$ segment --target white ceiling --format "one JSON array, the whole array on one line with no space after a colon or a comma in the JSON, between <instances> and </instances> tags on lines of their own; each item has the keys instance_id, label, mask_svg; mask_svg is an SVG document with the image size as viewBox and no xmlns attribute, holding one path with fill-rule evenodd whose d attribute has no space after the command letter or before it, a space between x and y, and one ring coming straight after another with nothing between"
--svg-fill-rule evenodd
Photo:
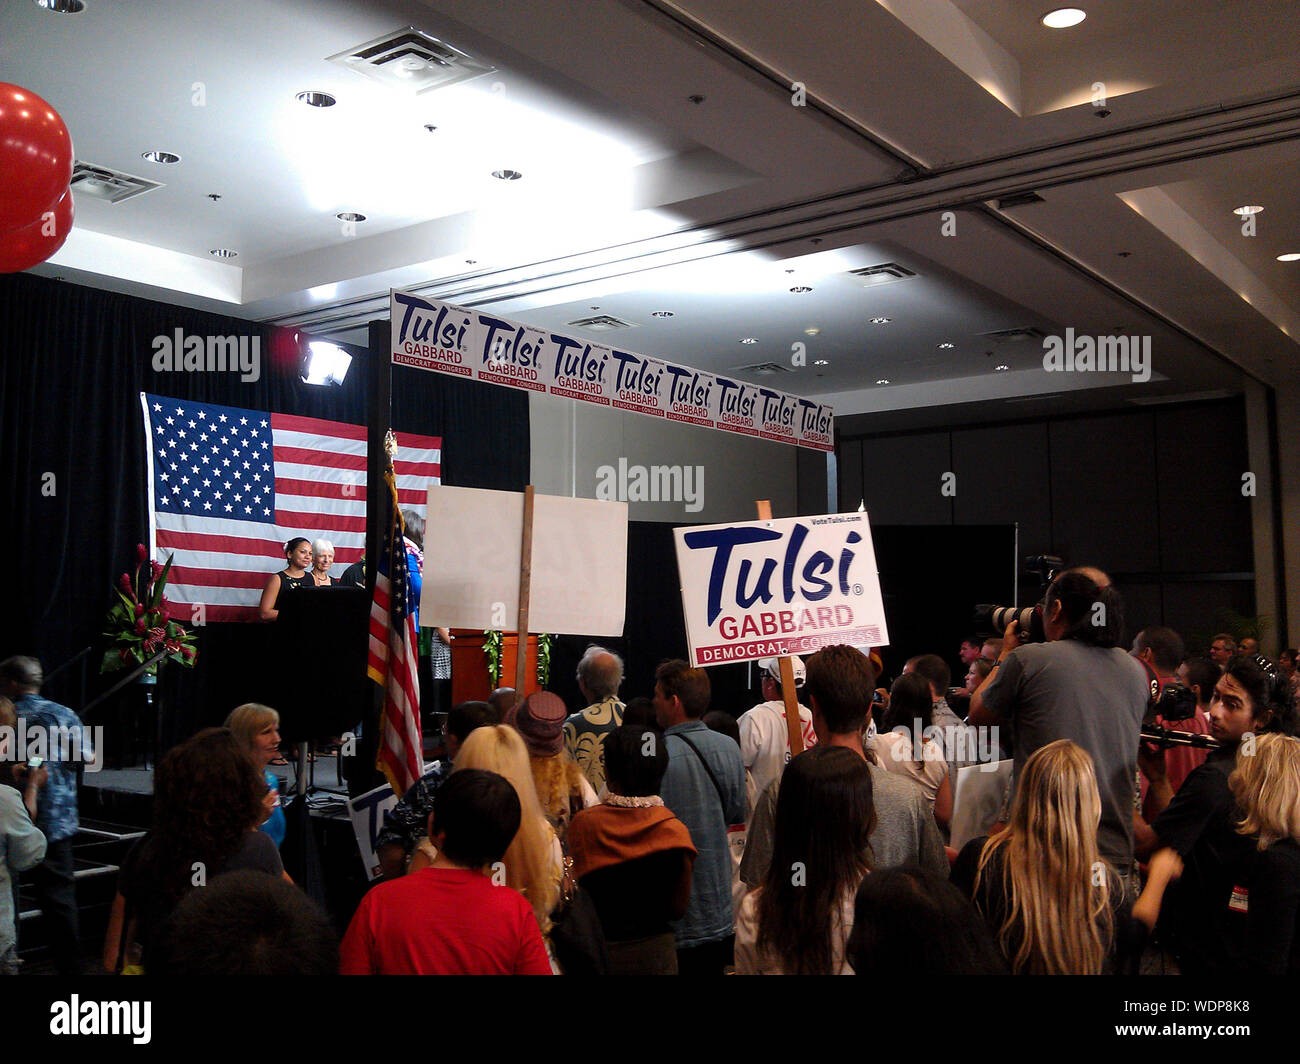
<instances>
[{"instance_id":1,"label":"white ceiling","mask_svg":"<svg viewBox=\"0 0 1300 1064\"><path fill-rule=\"evenodd\" d=\"M555 328L594 311L634 322L619 344L717 371L770 360L789 368L771 380L790 392L828 397L858 424L882 424L909 408L911 421L1006 417L1240 391L1245 373L1269 382L1300 377L1300 264L1275 261L1300 246L1294 175L1300 172L1300 68L1294 63L1294 2L1169 0L1159 10L1118 0L1082 0L1089 19L1069 31L1039 25L1045 5L1025 0L819 0L533 0L529 3L279 0L135 4L90 0L77 16L45 12L29 0L12 0L0 13L2 76L46 97L70 125L79 159L162 182L163 188L115 205L79 196L76 228L62 251L35 272L362 342L366 320L385 315L387 288L399 285ZM476 80L413 97L325 61L328 56L409 24L494 67ZM1044 373L1040 343L996 344L984 334L1019 327L1152 337L1153 380ZM918 276L868 289L847 271L892 260ZM1247 237L1230 209L1248 201L1266 207ZM313 111L293 99L304 89L335 94L337 107ZM183 157L170 168L140 158L154 148ZM998 208L1001 197L1035 191L1042 201ZM349 233L334 216L343 210L368 216ZM1109 117L1094 115L1095 82L1103 82ZM493 179L496 168L521 170L519 182ZM208 255L215 247L239 252L225 263ZM806 367L791 358L796 343L806 345Z\"/></svg>"}]
</instances>

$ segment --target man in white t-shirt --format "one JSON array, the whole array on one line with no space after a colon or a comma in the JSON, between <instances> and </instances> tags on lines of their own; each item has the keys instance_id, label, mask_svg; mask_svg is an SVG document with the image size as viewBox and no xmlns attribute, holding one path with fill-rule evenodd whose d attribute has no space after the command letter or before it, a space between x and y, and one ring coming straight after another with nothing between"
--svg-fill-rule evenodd
<instances>
[{"instance_id":1,"label":"man in white t-shirt","mask_svg":"<svg viewBox=\"0 0 1300 1064\"><path fill-rule=\"evenodd\" d=\"M742 757L746 768L752 776L756 794L761 794L772 780L780 776L791 757L783 691L780 679L779 658L767 658L759 661L763 702L741 715L738 722ZM800 703L799 710L804 750L817 744L817 738L812 726L811 711ZM802 689L805 682L805 666L799 657L791 656L796 692Z\"/></svg>"}]
</instances>

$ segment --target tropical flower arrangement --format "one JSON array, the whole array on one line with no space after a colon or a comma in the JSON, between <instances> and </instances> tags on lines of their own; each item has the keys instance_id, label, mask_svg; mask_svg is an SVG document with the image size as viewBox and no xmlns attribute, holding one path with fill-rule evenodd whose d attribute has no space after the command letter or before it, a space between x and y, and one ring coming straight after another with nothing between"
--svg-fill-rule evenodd
<instances>
[{"instance_id":1,"label":"tropical flower arrangement","mask_svg":"<svg viewBox=\"0 0 1300 1064\"><path fill-rule=\"evenodd\" d=\"M119 601L109 609L105 634L113 641L102 661L101 672L112 672L141 664L165 648L167 656L149 667L149 674L156 674L158 665L168 660L193 668L197 651L191 631L170 618L170 606L164 593L174 556L170 557L165 565L149 560L145 546L141 543L137 548L137 565L133 574L123 573L115 589Z\"/></svg>"},{"instance_id":2,"label":"tropical flower arrangement","mask_svg":"<svg viewBox=\"0 0 1300 1064\"><path fill-rule=\"evenodd\" d=\"M500 681L503 636L500 630L485 630L484 654L487 659L490 684L493 688L497 687ZM544 688L549 681L551 651L554 637L547 634L538 634L538 646L537 677L540 686Z\"/></svg>"}]
</instances>

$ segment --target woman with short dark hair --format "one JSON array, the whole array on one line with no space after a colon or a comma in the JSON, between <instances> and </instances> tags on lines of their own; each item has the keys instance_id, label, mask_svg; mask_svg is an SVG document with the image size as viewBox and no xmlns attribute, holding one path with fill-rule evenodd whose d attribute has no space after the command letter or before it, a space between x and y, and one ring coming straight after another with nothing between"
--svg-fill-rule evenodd
<instances>
[{"instance_id":1,"label":"woman with short dark hair","mask_svg":"<svg viewBox=\"0 0 1300 1064\"><path fill-rule=\"evenodd\" d=\"M665 807L658 792L669 760L662 735L653 729L623 725L606 735L604 750L607 795L602 803L578 812L569 826L567 839L576 878L591 897L603 928L610 959L610 974L677 974L677 958L671 921L682 917L688 904L696 849L685 825Z\"/></svg>"}]
</instances>

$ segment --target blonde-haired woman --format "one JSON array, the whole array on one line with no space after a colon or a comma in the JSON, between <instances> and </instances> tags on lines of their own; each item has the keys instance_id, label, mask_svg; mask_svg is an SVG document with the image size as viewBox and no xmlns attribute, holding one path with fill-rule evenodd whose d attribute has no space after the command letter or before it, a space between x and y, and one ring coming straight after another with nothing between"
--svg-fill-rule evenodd
<instances>
[{"instance_id":1,"label":"blonde-haired woman","mask_svg":"<svg viewBox=\"0 0 1300 1064\"><path fill-rule=\"evenodd\" d=\"M1096 838L1102 808L1092 760L1086 751L1069 740L1058 740L1039 749L1027 760L1017 783L1008 826L990 838L975 838L964 847L953 867L952 881L969 896L988 923L1012 971L1018 974L1100 974L1109 960L1118 922L1124 951L1128 952L1131 923L1122 907L1122 889L1115 873L1100 857Z\"/></svg>"},{"instance_id":2,"label":"blonde-haired woman","mask_svg":"<svg viewBox=\"0 0 1300 1064\"><path fill-rule=\"evenodd\" d=\"M520 825L503 858L505 882L525 896L533 909L544 937L549 935L552 914L560 898L563 869L563 858L557 837L543 814L534 788L527 750L520 735L508 725L478 727L467 736L456 757L452 774L472 767L500 774L512 784L519 798L522 813ZM415 872L429 863L429 854L422 847L413 855L410 871Z\"/></svg>"},{"instance_id":3,"label":"blonde-haired woman","mask_svg":"<svg viewBox=\"0 0 1300 1064\"><path fill-rule=\"evenodd\" d=\"M246 752L264 778L268 788L266 799L267 818L260 828L274 841L278 849L282 844L286 834L286 818L280 801L279 780L269 769L271 763L285 764L279 753L280 738L279 729L280 718L276 710L258 703L247 703L233 709L224 724L231 732L240 748Z\"/></svg>"},{"instance_id":4,"label":"blonde-haired woman","mask_svg":"<svg viewBox=\"0 0 1300 1064\"><path fill-rule=\"evenodd\" d=\"M1224 959L1215 970L1225 975L1300 975L1300 739L1280 733L1262 733L1239 746L1228 784L1241 816L1235 831L1256 843L1245 856L1227 855L1213 873L1222 886L1217 895L1195 895L1189 921L1207 941L1202 945ZM1165 886L1182 873L1182 862L1175 850L1165 847L1152 856L1147 889L1133 910L1136 917L1153 926L1160 912Z\"/></svg>"}]
</instances>

